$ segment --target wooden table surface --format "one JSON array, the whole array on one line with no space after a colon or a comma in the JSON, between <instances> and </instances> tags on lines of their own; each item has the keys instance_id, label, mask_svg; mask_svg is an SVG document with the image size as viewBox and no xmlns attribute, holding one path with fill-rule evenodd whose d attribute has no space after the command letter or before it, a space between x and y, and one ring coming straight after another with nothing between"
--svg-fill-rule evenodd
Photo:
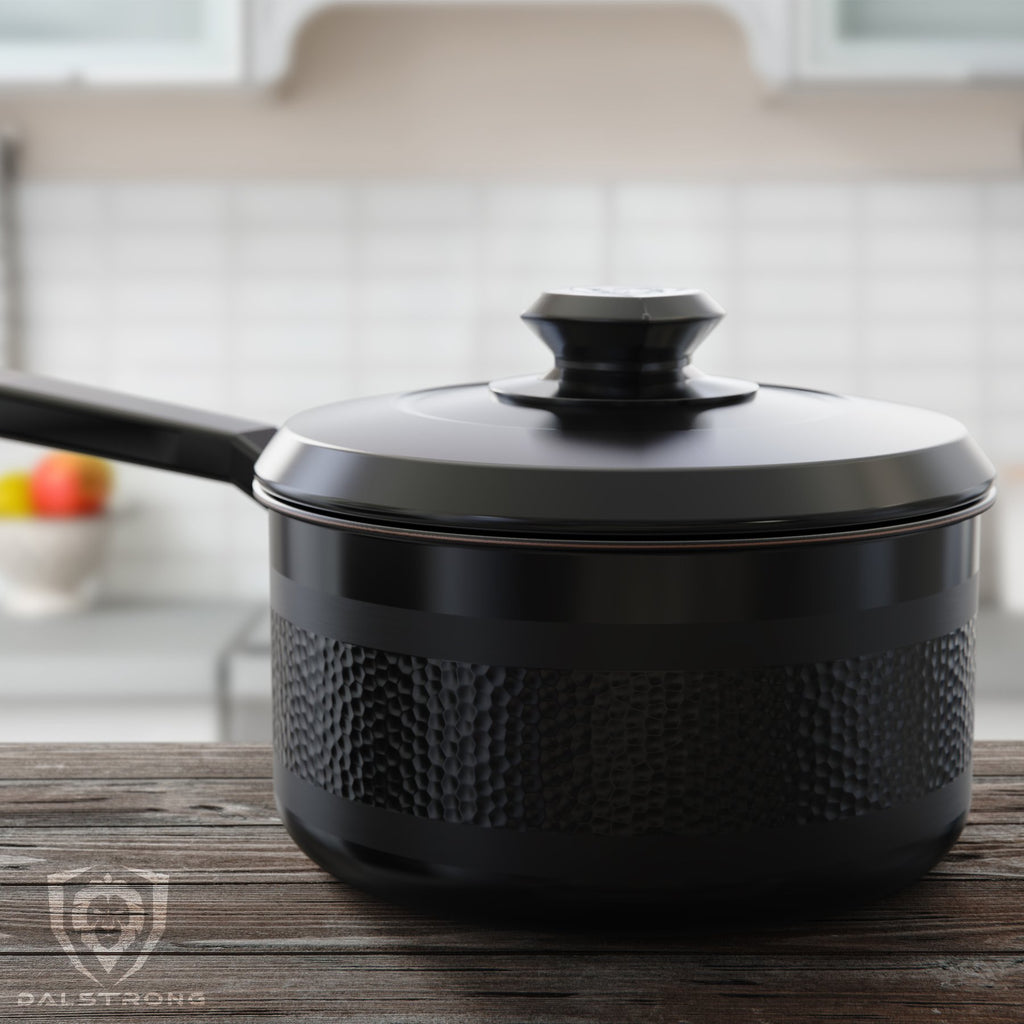
<instances>
[{"instance_id":1,"label":"wooden table surface","mask_svg":"<svg viewBox=\"0 0 1024 1024\"><path fill-rule=\"evenodd\" d=\"M974 808L964 836L942 864L913 888L868 907L820 921L668 932L551 932L473 925L411 913L352 890L317 868L293 844L276 819L268 748L224 746L0 745L0 1020L133 1020L357 1021L378 1024L565 1022L712 1024L716 1022L971 1021L1024 1022L1024 744L986 744L976 747ZM102 886L120 883L143 904L123 952L101 965L87 927L68 947L99 983L76 969L57 933L72 926L79 892L86 912L103 912ZM160 881L152 875L167 875L165 925L159 934Z\"/></svg>"}]
</instances>

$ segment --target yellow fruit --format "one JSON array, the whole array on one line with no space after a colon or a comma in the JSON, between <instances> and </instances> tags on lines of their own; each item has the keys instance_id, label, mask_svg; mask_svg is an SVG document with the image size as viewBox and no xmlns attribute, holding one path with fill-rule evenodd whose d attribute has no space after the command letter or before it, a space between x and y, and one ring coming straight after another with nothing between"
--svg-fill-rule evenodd
<instances>
[{"instance_id":1,"label":"yellow fruit","mask_svg":"<svg viewBox=\"0 0 1024 1024\"><path fill-rule=\"evenodd\" d=\"M12 472L0 477L0 516L9 517L24 517L31 516L34 510L31 495L30 473L24 472Z\"/></svg>"}]
</instances>

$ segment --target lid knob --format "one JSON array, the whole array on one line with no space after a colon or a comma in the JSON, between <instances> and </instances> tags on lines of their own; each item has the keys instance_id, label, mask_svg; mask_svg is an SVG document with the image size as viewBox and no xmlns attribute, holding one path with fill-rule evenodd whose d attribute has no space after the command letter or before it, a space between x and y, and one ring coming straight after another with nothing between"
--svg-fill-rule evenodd
<instances>
[{"instance_id":1,"label":"lid knob","mask_svg":"<svg viewBox=\"0 0 1024 1024\"><path fill-rule=\"evenodd\" d=\"M555 354L555 370L546 378L520 378L492 383L491 389L507 400L536 405L688 403L717 404L745 400L757 390L756 383L706 376L691 365L691 356L725 313L706 293L690 290L654 289L581 288L546 292L523 315L524 320Z\"/></svg>"}]
</instances>

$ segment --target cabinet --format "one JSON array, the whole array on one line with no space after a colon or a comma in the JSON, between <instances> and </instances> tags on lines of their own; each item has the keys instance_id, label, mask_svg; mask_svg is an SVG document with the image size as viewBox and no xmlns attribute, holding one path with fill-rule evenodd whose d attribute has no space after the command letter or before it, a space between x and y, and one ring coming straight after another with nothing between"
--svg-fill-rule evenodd
<instances>
[{"instance_id":1,"label":"cabinet","mask_svg":"<svg viewBox=\"0 0 1024 1024\"><path fill-rule=\"evenodd\" d=\"M0 84L49 83L176 85L186 84L261 85L278 82L287 72L295 39L316 11L361 0L148 0L144 4L134 0L0 0ZM952 81L1024 77L1024 4L1017 0L704 0L729 14L744 30L752 64L769 83L890 80L915 81ZM644 2L640 0L576 0L590 4ZM502 0L464 0L474 5ZM433 3L441 0L404 0L408 3ZM560 3L566 0L537 0L541 3Z\"/></svg>"},{"instance_id":2,"label":"cabinet","mask_svg":"<svg viewBox=\"0 0 1024 1024\"><path fill-rule=\"evenodd\" d=\"M751 63L768 83L778 86L801 82L958 81L1024 77L1024 4L1019 0L706 0L733 17L745 33ZM281 77L287 69L292 42L307 19L318 9L353 0L252 0L251 72L254 80L268 82ZM582 3L640 2L644 0L577 0ZM467 0L471 3L486 3L494 0ZM407 0L428 4L435 0Z\"/></svg>"}]
</instances>

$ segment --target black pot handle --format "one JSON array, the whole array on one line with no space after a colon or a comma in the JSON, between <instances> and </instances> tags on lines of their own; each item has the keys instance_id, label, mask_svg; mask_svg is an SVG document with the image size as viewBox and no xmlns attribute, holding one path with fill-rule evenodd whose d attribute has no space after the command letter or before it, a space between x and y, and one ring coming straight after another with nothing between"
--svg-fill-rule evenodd
<instances>
[{"instance_id":1,"label":"black pot handle","mask_svg":"<svg viewBox=\"0 0 1024 1024\"><path fill-rule=\"evenodd\" d=\"M0 436L233 483L251 496L254 462L276 431L275 427L249 420L146 399L94 387L8 370L0 370Z\"/></svg>"}]
</instances>

